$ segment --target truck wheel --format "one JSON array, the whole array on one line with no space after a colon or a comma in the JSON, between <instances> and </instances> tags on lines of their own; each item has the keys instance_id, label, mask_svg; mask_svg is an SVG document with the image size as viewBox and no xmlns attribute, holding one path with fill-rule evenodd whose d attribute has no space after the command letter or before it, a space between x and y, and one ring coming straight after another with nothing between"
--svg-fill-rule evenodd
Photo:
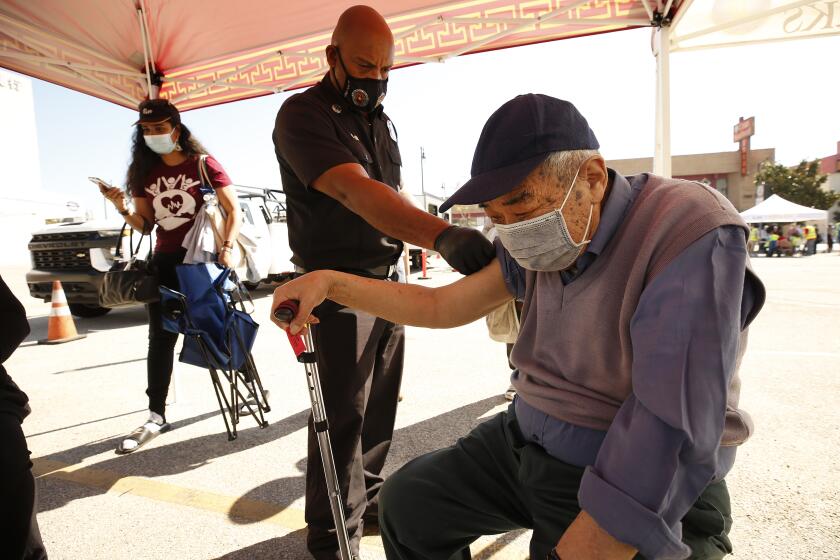
<instances>
[{"instance_id":1,"label":"truck wheel","mask_svg":"<svg viewBox=\"0 0 840 560\"><path fill-rule=\"evenodd\" d=\"M68 305L72 314L78 317L85 318L90 318L99 317L104 315L111 311L111 309L94 305L74 303L69 303Z\"/></svg>"}]
</instances>

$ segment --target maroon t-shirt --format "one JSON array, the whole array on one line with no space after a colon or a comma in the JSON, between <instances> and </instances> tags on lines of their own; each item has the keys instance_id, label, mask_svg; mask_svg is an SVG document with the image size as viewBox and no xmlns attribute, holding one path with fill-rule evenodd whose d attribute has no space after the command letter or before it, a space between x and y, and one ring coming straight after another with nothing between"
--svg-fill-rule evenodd
<instances>
[{"instance_id":1,"label":"maroon t-shirt","mask_svg":"<svg viewBox=\"0 0 840 560\"><path fill-rule=\"evenodd\" d=\"M190 158L177 166L169 166L161 161L150 173L143 190L131 195L149 199L153 207L157 238L155 252L170 253L179 251L184 238L192 226L198 211L204 203L200 190L200 183L199 163L197 158ZM209 155L206 159L206 169L214 188L218 189L230 185L231 181L219 163Z\"/></svg>"}]
</instances>

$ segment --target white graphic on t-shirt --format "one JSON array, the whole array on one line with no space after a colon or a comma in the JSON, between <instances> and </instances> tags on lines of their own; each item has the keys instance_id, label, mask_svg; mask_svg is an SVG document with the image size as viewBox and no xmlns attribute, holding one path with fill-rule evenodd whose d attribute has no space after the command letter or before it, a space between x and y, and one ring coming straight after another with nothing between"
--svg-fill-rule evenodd
<instances>
[{"instance_id":1,"label":"white graphic on t-shirt","mask_svg":"<svg viewBox=\"0 0 840 560\"><path fill-rule=\"evenodd\" d=\"M159 177L156 182L145 189L148 194L153 197L153 207L157 224L165 230L172 230L192 220L196 210L196 202L194 197L187 191L191 188L196 187L201 183L181 174L176 177Z\"/></svg>"}]
</instances>

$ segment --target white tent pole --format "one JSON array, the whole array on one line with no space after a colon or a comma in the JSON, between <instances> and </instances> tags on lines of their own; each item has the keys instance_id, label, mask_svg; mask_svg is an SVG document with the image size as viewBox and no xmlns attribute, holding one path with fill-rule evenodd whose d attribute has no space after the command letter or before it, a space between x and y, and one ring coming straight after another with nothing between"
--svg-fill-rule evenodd
<instances>
[{"instance_id":1,"label":"white tent pole","mask_svg":"<svg viewBox=\"0 0 840 560\"><path fill-rule=\"evenodd\" d=\"M67 67L63 68L59 66L54 66L53 70L65 74L69 74L80 77L109 91L115 95L133 104L139 103L138 101L125 92L120 90L100 79L85 73L72 67ZM44 56L51 56L52 53L47 52L35 45L24 41L19 38L14 38L26 47Z\"/></svg>"},{"instance_id":2,"label":"white tent pole","mask_svg":"<svg viewBox=\"0 0 840 560\"><path fill-rule=\"evenodd\" d=\"M61 59L50 57L17 52L0 50L0 58L16 59L41 64L66 67L80 70L84 70L98 72L105 74L111 74L143 79L145 78L145 74L135 71L121 70L77 63Z\"/></svg>"},{"instance_id":3,"label":"white tent pole","mask_svg":"<svg viewBox=\"0 0 840 560\"><path fill-rule=\"evenodd\" d=\"M651 22L654 20L654 13L650 5L648 0L642 0L642 3L646 11Z\"/></svg>"},{"instance_id":4,"label":"white tent pole","mask_svg":"<svg viewBox=\"0 0 840 560\"><path fill-rule=\"evenodd\" d=\"M793 41L798 41L812 39L816 39L840 35L840 27L836 31L813 35L808 35L788 37L781 37L766 39L749 40L736 42L708 44L684 47L678 45L672 46L671 52L687 52L736 47L742 46L770 44Z\"/></svg>"},{"instance_id":5,"label":"white tent pole","mask_svg":"<svg viewBox=\"0 0 840 560\"><path fill-rule=\"evenodd\" d=\"M145 0L140 0L140 10L142 14L143 28L143 32L146 44L148 49L151 68L153 73L157 73L154 52L152 47L151 36L149 30L147 11L145 5Z\"/></svg>"},{"instance_id":6,"label":"white tent pole","mask_svg":"<svg viewBox=\"0 0 840 560\"><path fill-rule=\"evenodd\" d=\"M439 56L430 58L420 57L413 57L395 56L395 63L414 63L425 64L442 63L446 61Z\"/></svg>"},{"instance_id":7,"label":"white tent pole","mask_svg":"<svg viewBox=\"0 0 840 560\"><path fill-rule=\"evenodd\" d=\"M232 89L240 89L276 93L281 90L277 87L263 86L257 86L245 84L238 84L234 82L223 82L220 80L206 80L194 78L185 78L162 76L162 82L175 83L197 86L213 85L228 87Z\"/></svg>"},{"instance_id":8,"label":"white tent pole","mask_svg":"<svg viewBox=\"0 0 840 560\"><path fill-rule=\"evenodd\" d=\"M657 67L656 76L656 109L655 132L655 148L653 168L653 174L671 178L670 98L670 27L661 25L655 32L654 44Z\"/></svg>"},{"instance_id":9,"label":"white tent pole","mask_svg":"<svg viewBox=\"0 0 840 560\"><path fill-rule=\"evenodd\" d=\"M496 23L508 25L532 25L534 21L533 18L502 18L486 17L488 18L454 16L450 17L442 18L442 22L446 23L467 24L492 24ZM648 20L641 18L597 18L583 18L564 21L562 25L592 25L596 24L611 25L634 26L646 26L650 24Z\"/></svg>"},{"instance_id":10,"label":"white tent pole","mask_svg":"<svg viewBox=\"0 0 840 560\"><path fill-rule=\"evenodd\" d=\"M155 59L148 26L148 20L144 0L140 0L136 6L143 50L146 73L147 90L149 99L155 99L159 97L161 83L157 74Z\"/></svg>"},{"instance_id":11,"label":"white tent pole","mask_svg":"<svg viewBox=\"0 0 840 560\"><path fill-rule=\"evenodd\" d=\"M83 78L108 90L114 94L119 96L133 105L138 105L139 101L104 81L76 70L72 68L68 68L69 71Z\"/></svg>"},{"instance_id":12,"label":"white tent pole","mask_svg":"<svg viewBox=\"0 0 840 560\"><path fill-rule=\"evenodd\" d=\"M683 18L690 9L694 0L683 0L678 9L677 15L673 19L671 23L671 27L672 31L676 30Z\"/></svg>"},{"instance_id":13,"label":"white tent pole","mask_svg":"<svg viewBox=\"0 0 840 560\"><path fill-rule=\"evenodd\" d=\"M139 26L143 50L144 62L146 74L147 94L149 99L156 99L158 96L157 88L154 87L152 83L152 75L150 63L149 49L147 39L147 35L145 31L145 26L142 12L139 8L136 10Z\"/></svg>"},{"instance_id":14,"label":"white tent pole","mask_svg":"<svg viewBox=\"0 0 840 560\"><path fill-rule=\"evenodd\" d=\"M57 44L61 44L85 54L92 56L109 63L127 70L136 70L124 62L109 57L101 53L65 39L54 36L42 30L28 24L19 21L0 12L0 23L5 23L15 27L22 32L42 37L42 40L46 40L48 46L53 47ZM25 44L31 43L33 41L23 41L8 29L3 29L4 33Z\"/></svg>"},{"instance_id":15,"label":"white tent pole","mask_svg":"<svg viewBox=\"0 0 840 560\"><path fill-rule=\"evenodd\" d=\"M227 73L219 79L212 81L206 85L202 86L195 90L179 96L172 100L174 104L194 96L207 90L214 86L218 86L232 88L236 88L236 84L229 81L230 79L240 75L240 74L278 56L283 56L282 51L276 51L247 64L242 65Z\"/></svg>"}]
</instances>

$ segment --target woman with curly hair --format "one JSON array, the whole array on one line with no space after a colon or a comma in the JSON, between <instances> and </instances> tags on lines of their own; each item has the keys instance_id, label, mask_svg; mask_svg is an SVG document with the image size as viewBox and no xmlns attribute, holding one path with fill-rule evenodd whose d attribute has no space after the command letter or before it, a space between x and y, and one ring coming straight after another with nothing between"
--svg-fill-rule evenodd
<instances>
[{"instance_id":1,"label":"woman with curly hair","mask_svg":"<svg viewBox=\"0 0 840 560\"><path fill-rule=\"evenodd\" d=\"M156 242L151 261L162 285L179 291L176 266L183 262L186 251L182 244L204 202L201 187L200 159L208 153L181 121L178 109L164 98L143 101L139 107L140 117L135 126L131 162L128 169L126 193L118 187L103 188L103 193L134 230L147 234L155 227ZM165 415L165 404L173 369L174 349L178 335L162 329L160 303L147 304L149 320L149 341L147 361L149 419L120 442L116 453L130 453L169 428ZM231 252L241 224L241 216L234 188L222 167L214 158L206 155L204 166L219 201L227 216L224 229L224 241L218 253L218 263L231 267ZM127 195L131 198L133 209L127 204Z\"/></svg>"}]
</instances>

